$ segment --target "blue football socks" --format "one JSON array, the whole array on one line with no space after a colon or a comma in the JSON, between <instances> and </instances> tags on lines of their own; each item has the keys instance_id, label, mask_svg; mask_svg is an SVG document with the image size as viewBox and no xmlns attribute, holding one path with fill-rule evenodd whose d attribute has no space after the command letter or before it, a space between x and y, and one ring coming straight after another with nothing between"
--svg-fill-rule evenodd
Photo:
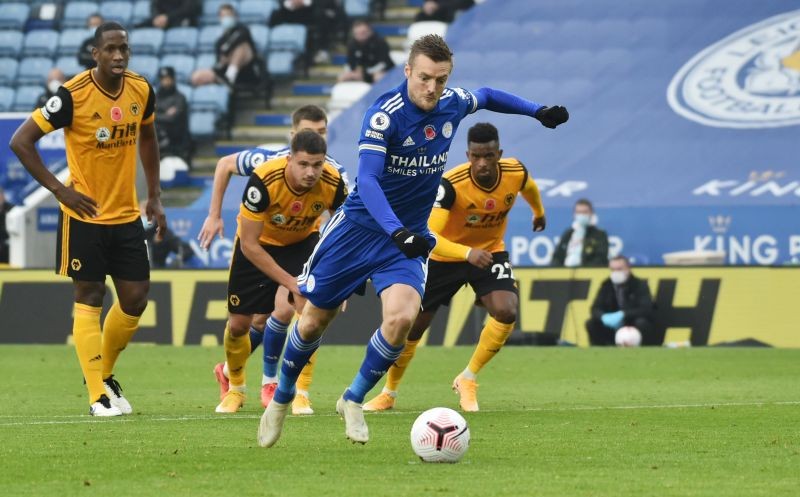
<instances>
[{"instance_id":1,"label":"blue football socks","mask_svg":"<svg viewBox=\"0 0 800 497\"><path fill-rule=\"evenodd\" d=\"M267 377L275 377L277 373L278 362L280 358L287 336L288 323L284 323L270 316L267 321L264 332L263 343L263 374Z\"/></svg>"},{"instance_id":2,"label":"blue football socks","mask_svg":"<svg viewBox=\"0 0 800 497\"><path fill-rule=\"evenodd\" d=\"M377 383L384 375L399 356L404 347L404 344L397 347L390 345L383 337L379 328L371 338L368 344L365 358L360 368L353 381L343 395L344 399L359 403L363 403L364 397Z\"/></svg>"},{"instance_id":3,"label":"blue football socks","mask_svg":"<svg viewBox=\"0 0 800 497\"><path fill-rule=\"evenodd\" d=\"M300 373L318 347L321 341L321 337L313 341L308 342L303 340L300 336L297 327L297 320L289 333L286 346L277 389L273 398L274 401L283 404L290 402L294 397L296 391L295 384Z\"/></svg>"}]
</instances>

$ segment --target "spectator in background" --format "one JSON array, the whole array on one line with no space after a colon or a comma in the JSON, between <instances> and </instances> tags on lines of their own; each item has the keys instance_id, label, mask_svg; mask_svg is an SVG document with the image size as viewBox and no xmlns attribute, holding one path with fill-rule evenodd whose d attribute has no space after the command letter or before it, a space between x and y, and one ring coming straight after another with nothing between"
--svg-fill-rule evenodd
<instances>
[{"instance_id":1,"label":"spectator in background","mask_svg":"<svg viewBox=\"0 0 800 497\"><path fill-rule=\"evenodd\" d=\"M161 157L176 156L184 160L188 165L191 160L191 138L189 132L188 104L185 96L177 89L174 68L167 66L159 69L159 85L156 95L157 104L156 109L157 130L159 146Z\"/></svg>"},{"instance_id":2,"label":"spectator in background","mask_svg":"<svg viewBox=\"0 0 800 497\"><path fill-rule=\"evenodd\" d=\"M649 288L645 280L638 278L632 274L629 261L626 257L620 255L612 258L609 263L610 277L603 281L591 307L591 317L586 323L586 328L589 335L591 345L615 345L615 332L623 326L632 326L638 329L642 335L642 344L647 345L656 344L654 338L653 313L654 307Z\"/></svg>"},{"instance_id":3,"label":"spectator in background","mask_svg":"<svg viewBox=\"0 0 800 497\"><path fill-rule=\"evenodd\" d=\"M348 56L347 69L338 77L339 81L361 81L372 83L379 81L395 65L390 56L390 51L388 43L374 31L368 22L364 20L356 20L352 26L352 38L348 45Z\"/></svg>"},{"instance_id":4,"label":"spectator in background","mask_svg":"<svg viewBox=\"0 0 800 497\"><path fill-rule=\"evenodd\" d=\"M163 29L182 26L197 26L197 22L202 10L202 2L199 0L151 0L151 18L136 27L153 27Z\"/></svg>"},{"instance_id":5,"label":"spectator in background","mask_svg":"<svg viewBox=\"0 0 800 497\"><path fill-rule=\"evenodd\" d=\"M66 78L62 70L54 67L48 73L45 92L40 95L37 101L36 107L39 108L44 106L49 99L55 95L59 87L65 83Z\"/></svg>"},{"instance_id":6,"label":"spectator in background","mask_svg":"<svg viewBox=\"0 0 800 497\"><path fill-rule=\"evenodd\" d=\"M425 0L420 11L415 18L415 22L424 21L437 21L451 23L454 19L457 12L462 10L466 10L470 8L474 5L474 0Z\"/></svg>"},{"instance_id":7,"label":"spectator in background","mask_svg":"<svg viewBox=\"0 0 800 497\"><path fill-rule=\"evenodd\" d=\"M14 206L10 204L6 201L5 194L2 188L0 188L0 264L7 263L9 262L9 245L8 241L9 237L6 227L6 215Z\"/></svg>"},{"instance_id":8,"label":"spectator in background","mask_svg":"<svg viewBox=\"0 0 800 497\"><path fill-rule=\"evenodd\" d=\"M591 202L587 199L579 199L576 203L574 209L574 220L572 226L563 233L552 257L551 266L560 267L604 267L608 262L608 253L609 247L607 233L596 227L597 218L594 212Z\"/></svg>"},{"instance_id":9,"label":"spectator in background","mask_svg":"<svg viewBox=\"0 0 800 497\"><path fill-rule=\"evenodd\" d=\"M168 228L164 232L161 241L156 241L156 227L155 223L151 224L147 221L147 217L145 213L146 200L140 200L140 209L143 223L145 230L145 236L148 252L149 260L151 268L181 267L195 255L190 244L184 241ZM171 259L168 265L168 260L171 254L175 255Z\"/></svg>"},{"instance_id":10,"label":"spectator in background","mask_svg":"<svg viewBox=\"0 0 800 497\"><path fill-rule=\"evenodd\" d=\"M268 26L273 27L282 24L296 24L311 25L314 20L314 10L312 4L312 0L284 0L280 2L279 9L272 11Z\"/></svg>"},{"instance_id":11,"label":"spectator in background","mask_svg":"<svg viewBox=\"0 0 800 497\"><path fill-rule=\"evenodd\" d=\"M265 74L257 56L256 48L249 29L246 25L238 21L237 13L231 4L222 4L218 12L220 23L224 30L222 34L215 44L215 49L217 60L214 68L204 68L195 70L191 77L191 82L195 86L217 83L224 83L232 86L237 83L248 83L255 84L264 80Z\"/></svg>"},{"instance_id":12,"label":"spectator in background","mask_svg":"<svg viewBox=\"0 0 800 497\"><path fill-rule=\"evenodd\" d=\"M94 30L103 23L103 18L98 14L96 13L91 15L87 19L87 29L92 31L92 34L83 41L77 55L79 64L87 69L91 69L95 67L96 63L92 55L92 49L94 45Z\"/></svg>"}]
</instances>

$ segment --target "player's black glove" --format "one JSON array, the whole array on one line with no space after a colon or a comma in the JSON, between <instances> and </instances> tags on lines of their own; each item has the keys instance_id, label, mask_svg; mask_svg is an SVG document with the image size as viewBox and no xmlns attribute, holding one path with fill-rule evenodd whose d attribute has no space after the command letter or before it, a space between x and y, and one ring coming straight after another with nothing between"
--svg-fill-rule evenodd
<instances>
[{"instance_id":1,"label":"player's black glove","mask_svg":"<svg viewBox=\"0 0 800 497\"><path fill-rule=\"evenodd\" d=\"M567 109L562 106L554 106L552 107L543 107L537 111L534 117L542 123L542 125L548 128L553 129L569 120L569 115Z\"/></svg>"},{"instance_id":2,"label":"player's black glove","mask_svg":"<svg viewBox=\"0 0 800 497\"><path fill-rule=\"evenodd\" d=\"M391 236L393 241L400 251L408 258L427 257L431 249L430 245L423 235L412 232L404 227L396 230Z\"/></svg>"}]
</instances>

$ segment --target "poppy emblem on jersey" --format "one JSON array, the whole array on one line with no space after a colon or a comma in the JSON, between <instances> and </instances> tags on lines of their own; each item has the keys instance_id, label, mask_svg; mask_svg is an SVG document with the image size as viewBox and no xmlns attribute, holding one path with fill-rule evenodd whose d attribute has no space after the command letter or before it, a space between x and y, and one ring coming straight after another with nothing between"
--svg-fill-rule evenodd
<instances>
[{"instance_id":1,"label":"poppy emblem on jersey","mask_svg":"<svg viewBox=\"0 0 800 497\"><path fill-rule=\"evenodd\" d=\"M426 140L433 140L436 136L436 131L434 127L434 126L429 124L424 127L424 132Z\"/></svg>"},{"instance_id":2,"label":"poppy emblem on jersey","mask_svg":"<svg viewBox=\"0 0 800 497\"><path fill-rule=\"evenodd\" d=\"M383 131L389 128L390 123L390 119L387 113L381 112L375 112L370 119L370 126L374 129L378 131Z\"/></svg>"},{"instance_id":3,"label":"poppy emblem on jersey","mask_svg":"<svg viewBox=\"0 0 800 497\"><path fill-rule=\"evenodd\" d=\"M71 260L71 266L72 270L77 271L81 270L82 265L81 261L79 259L75 258Z\"/></svg>"},{"instance_id":4,"label":"poppy emblem on jersey","mask_svg":"<svg viewBox=\"0 0 800 497\"><path fill-rule=\"evenodd\" d=\"M449 139L452 136L453 128L452 122L448 121L443 125L442 130L442 134L444 137Z\"/></svg>"},{"instance_id":5,"label":"poppy emblem on jersey","mask_svg":"<svg viewBox=\"0 0 800 497\"><path fill-rule=\"evenodd\" d=\"M315 201L312 205L312 210L314 213L318 213L322 211L324 207L323 203L319 201Z\"/></svg>"},{"instance_id":6,"label":"poppy emblem on jersey","mask_svg":"<svg viewBox=\"0 0 800 497\"><path fill-rule=\"evenodd\" d=\"M235 307L239 305L240 304L240 300L238 296L234 294L229 297L229 301L231 305Z\"/></svg>"},{"instance_id":7,"label":"poppy emblem on jersey","mask_svg":"<svg viewBox=\"0 0 800 497\"><path fill-rule=\"evenodd\" d=\"M271 219L272 223L278 225L282 225L286 223L286 217L281 214L274 214Z\"/></svg>"},{"instance_id":8,"label":"poppy emblem on jersey","mask_svg":"<svg viewBox=\"0 0 800 497\"><path fill-rule=\"evenodd\" d=\"M506 195L504 199L505 205L508 206L512 204L516 195L510 193Z\"/></svg>"},{"instance_id":9,"label":"poppy emblem on jersey","mask_svg":"<svg viewBox=\"0 0 800 497\"><path fill-rule=\"evenodd\" d=\"M98 142L105 142L109 140L111 135L109 129L105 127L102 127L97 129L96 134L96 138Z\"/></svg>"},{"instance_id":10,"label":"poppy emblem on jersey","mask_svg":"<svg viewBox=\"0 0 800 497\"><path fill-rule=\"evenodd\" d=\"M132 115L137 116L138 116L140 111L140 107L139 104L134 102L130 106L130 111Z\"/></svg>"},{"instance_id":11,"label":"poppy emblem on jersey","mask_svg":"<svg viewBox=\"0 0 800 497\"><path fill-rule=\"evenodd\" d=\"M466 220L468 224L472 224L477 223L480 219L480 215L476 214L471 214L467 216Z\"/></svg>"},{"instance_id":12,"label":"poppy emblem on jersey","mask_svg":"<svg viewBox=\"0 0 800 497\"><path fill-rule=\"evenodd\" d=\"M492 198L487 198L484 204L485 209L490 211L495 209L496 207L496 201Z\"/></svg>"},{"instance_id":13,"label":"poppy emblem on jersey","mask_svg":"<svg viewBox=\"0 0 800 497\"><path fill-rule=\"evenodd\" d=\"M300 201L295 201L291 203L290 207L290 211L293 213L297 213L301 211L304 204Z\"/></svg>"},{"instance_id":14,"label":"poppy emblem on jersey","mask_svg":"<svg viewBox=\"0 0 800 497\"><path fill-rule=\"evenodd\" d=\"M116 121L120 121L123 117L122 109L118 107L112 107L111 110L111 119L116 122Z\"/></svg>"}]
</instances>

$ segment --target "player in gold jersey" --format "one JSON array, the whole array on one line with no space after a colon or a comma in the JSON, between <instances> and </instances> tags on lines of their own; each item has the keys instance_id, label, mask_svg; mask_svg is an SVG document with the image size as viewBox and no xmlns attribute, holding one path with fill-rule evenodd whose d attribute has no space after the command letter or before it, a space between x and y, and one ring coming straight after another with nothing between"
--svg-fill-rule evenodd
<instances>
[{"instance_id":1,"label":"player in gold jersey","mask_svg":"<svg viewBox=\"0 0 800 497\"><path fill-rule=\"evenodd\" d=\"M65 84L21 125L9 145L33 177L56 196L61 207L56 255L56 272L72 278L75 292L73 339L89 393L90 415L115 416L132 413L132 409L113 375L113 368L119 355L133 336L146 306L149 287L149 265L135 187L137 143L146 176L148 193L146 212L148 219L156 219L159 239L167 226L160 199L159 176L159 154L154 123L155 95L145 78L126 70L130 55L127 32L119 23L107 22L96 28L92 55L98 66L79 74ZM65 186L45 167L34 145L44 134L64 128L69 178ZM100 318L107 274L112 277L117 296L101 327Z\"/></svg>"},{"instance_id":2,"label":"player in gold jersey","mask_svg":"<svg viewBox=\"0 0 800 497\"><path fill-rule=\"evenodd\" d=\"M325 211L333 212L343 203L347 193L344 181L337 169L325 161L326 143L323 137L311 130L301 130L293 135L289 155L266 161L255 169L245 189L238 219L239 224L229 276L228 291L228 319L224 339L228 370L229 388L215 411L219 413L235 413L245 402L245 364L251 352L249 331L254 314L270 314L275 307L276 294L280 286L288 289L297 309L301 309L304 299L299 295L296 279L319 239L320 216ZM267 403L271 398L276 383L272 387Z\"/></svg>"},{"instance_id":3,"label":"player in gold jersey","mask_svg":"<svg viewBox=\"0 0 800 497\"><path fill-rule=\"evenodd\" d=\"M469 129L467 158L469 162L458 166L444 174L429 222L429 229L437 235L437 243L431 254L422 308L409 334L404 350L389 370L386 385L380 394L362 407L366 411L380 411L394 407L399 384L424 332L429 326L439 306L448 305L454 294L465 284L470 284L476 294L476 303L488 309L489 317L481 333L479 342L467 366L454 380L453 388L460 396L460 405L463 411L478 411L476 375L502 347L515 325L518 302L518 291L503 239L507 224L507 216L520 192L533 210L533 231L542 231L547 223L538 187L522 163L512 158L502 158L497 129L489 123L479 123Z\"/></svg>"}]
</instances>

